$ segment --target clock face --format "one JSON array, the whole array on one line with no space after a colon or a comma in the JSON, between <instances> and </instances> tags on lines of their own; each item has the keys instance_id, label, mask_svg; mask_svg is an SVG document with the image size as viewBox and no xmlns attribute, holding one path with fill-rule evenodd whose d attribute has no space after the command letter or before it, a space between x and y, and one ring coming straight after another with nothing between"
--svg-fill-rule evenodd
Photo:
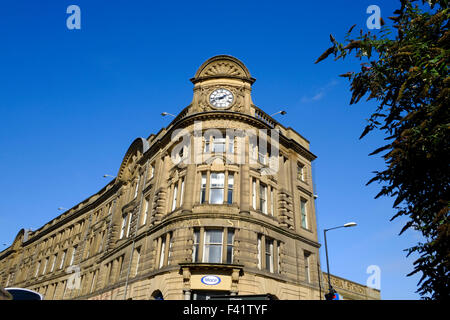
<instances>
[{"instance_id":1,"label":"clock face","mask_svg":"<svg viewBox=\"0 0 450 320\"><path fill-rule=\"evenodd\" d=\"M225 108L229 107L232 103L234 99L233 95L230 91L226 89L221 88L213 91L210 95L209 100L210 104L217 108Z\"/></svg>"}]
</instances>

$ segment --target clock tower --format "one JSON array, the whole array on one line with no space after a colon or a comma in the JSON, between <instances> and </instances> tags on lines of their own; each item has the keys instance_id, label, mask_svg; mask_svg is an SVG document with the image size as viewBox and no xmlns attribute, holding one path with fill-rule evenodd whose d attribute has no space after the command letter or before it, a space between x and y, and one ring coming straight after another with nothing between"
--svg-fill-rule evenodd
<instances>
[{"instance_id":1,"label":"clock tower","mask_svg":"<svg viewBox=\"0 0 450 320\"><path fill-rule=\"evenodd\" d=\"M209 59L200 66L195 75L191 80L194 85L194 93L193 100L189 109L189 113L193 113L209 111L224 111L237 112L251 114L251 107L252 103L251 96L251 87L255 80L251 77L250 73L244 64L238 59L228 55L219 55Z\"/></svg>"}]
</instances>

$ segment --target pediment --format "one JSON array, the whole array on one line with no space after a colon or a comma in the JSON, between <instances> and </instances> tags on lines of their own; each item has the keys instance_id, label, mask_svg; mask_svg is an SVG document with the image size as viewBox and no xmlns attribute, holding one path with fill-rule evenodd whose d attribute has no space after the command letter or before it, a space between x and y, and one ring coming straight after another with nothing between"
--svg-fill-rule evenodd
<instances>
[{"instance_id":1,"label":"pediment","mask_svg":"<svg viewBox=\"0 0 450 320\"><path fill-rule=\"evenodd\" d=\"M252 83L256 80L251 77L250 73L246 67L241 61L234 57L227 55L219 55L209 59L200 66L195 75L196 76L190 80L195 83L199 81L214 78L235 78L244 80L248 82Z\"/></svg>"}]
</instances>

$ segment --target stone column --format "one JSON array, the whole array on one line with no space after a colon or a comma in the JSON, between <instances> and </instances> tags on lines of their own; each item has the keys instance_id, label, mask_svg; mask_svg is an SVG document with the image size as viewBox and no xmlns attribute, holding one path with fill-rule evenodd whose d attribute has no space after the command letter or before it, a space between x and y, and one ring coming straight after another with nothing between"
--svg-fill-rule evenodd
<instances>
[{"instance_id":1,"label":"stone column","mask_svg":"<svg viewBox=\"0 0 450 320\"><path fill-rule=\"evenodd\" d=\"M190 279L191 275L190 271L188 267L183 267L182 269L183 281L183 285L184 299L186 300L190 300L191 298L191 294Z\"/></svg>"},{"instance_id":2,"label":"stone column","mask_svg":"<svg viewBox=\"0 0 450 320\"><path fill-rule=\"evenodd\" d=\"M195 182L196 170L196 165L192 163L187 165L187 169L185 178L184 183L184 197L183 201L182 210L184 212L191 212L192 210L193 205L194 201L194 192L196 187L197 187Z\"/></svg>"},{"instance_id":3,"label":"stone column","mask_svg":"<svg viewBox=\"0 0 450 320\"><path fill-rule=\"evenodd\" d=\"M240 213L245 213L250 214L250 189L249 166L249 140L247 136L242 137L238 139L243 139L244 143L244 153L245 155L243 164L241 164L240 169Z\"/></svg>"}]
</instances>

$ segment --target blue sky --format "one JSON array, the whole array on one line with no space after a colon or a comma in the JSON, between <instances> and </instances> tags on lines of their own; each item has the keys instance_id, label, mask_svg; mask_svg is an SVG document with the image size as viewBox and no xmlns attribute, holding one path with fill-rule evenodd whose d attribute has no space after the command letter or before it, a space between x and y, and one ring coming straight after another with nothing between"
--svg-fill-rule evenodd
<instances>
[{"instance_id":1,"label":"blue sky","mask_svg":"<svg viewBox=\"0 0 450 320\"><path fill-rule=\"evenodd\" d=\"M11 243L21 227L36 229L60 214L58 207L69 208L101 189L109 181L102 177L105 173L115 175L127 149L135 138L157 132L172 119L159 116L162 111L177 113L192 101L192 85L189 80L204 61L217 54L230 54L242 60L257 80L253 86L253 102L269 114L284 109L289 113L276 119L293 128L311 141L311 151L319 157L314 163L314 176L318 198L316 203L320 240L322 244L323 229L356 220L358 227L330 231L327 236L331 273L364 284L369 275L365 272L369 265L378 265L381 269L381 294L383 299L419 299L415 292L419 276L405 277L413 268L414 257L406 258L404 250L421 239L413 231L397 236L406 220L388 221L394 214L391 199L374 199L380 186L365 186L373 171L383 169L383 159L367 155L383 143L383 137L376 133L357 140L376 104L363 102L349 107L350 96L348 82L337 75L359 68L359 62L351 59L339 63L329 59L316 65L314 61L330 46L329 33L342 41L351 24L366 30L367 6L377 4L385 21L399 5L397 1L263 1L81 1L37 1L7 0L0 2L0 165L3 170L0 185L0 251ZM66 9L71 3L81 7L81 30L68 30ZM326 270L325 254L321 248L322 266Z\"/></svg>"}]
</instances>

